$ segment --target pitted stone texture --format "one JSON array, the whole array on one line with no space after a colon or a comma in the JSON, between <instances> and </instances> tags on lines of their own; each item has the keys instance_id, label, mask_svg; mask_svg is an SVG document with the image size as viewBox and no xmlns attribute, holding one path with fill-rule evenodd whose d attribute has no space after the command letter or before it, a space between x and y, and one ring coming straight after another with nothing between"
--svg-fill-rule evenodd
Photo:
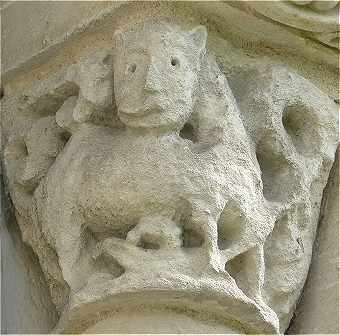
<instances>
[{"instance_id":1,"label":"pitted stone texture","mask_svg":"<svg viewBox=\"0 0 340 335\"><path fill-rule=\"evenodd\" d=\"M239 71L237 80L232 85L241 109L246 128L253 140L256 155L262 174L264 196L276 210L276 222L273 230L264 244L265 275L263 291L266 301L276 312L280 319L282 332L287 327L306 278L311 257L313 242L319 216L322 194L334 157L336 138L336 104L306 80L284 69L285 68L259 68L252 73ZM247 78L240 87L239 78Z\"/></svg>"},{"instance_id":2,"label":"pitted stone texture","mask_svg":"<svg viewBox=\"0 0 340 335\"><path fill-rule=\"evenodd\" d=\"M328 46L338 49L340 48L339 39L339 1L335 0L323 0L319 1L312 0L306 1L302 0L292 0L290 1L277 1L274 3L262 1L253 2L249 2L250 6L263 15L288 26L296 28L300 34L304 34Z\"/></svg>"},{"instance_id":3,"label":"pitted stone texture","mask_svg":"<svg viewBox=\"0 0 340 335\"><path fill-rule=\"evenodd\" d=\"M164 20L148 20L116 31L114 50L99 52L71 67L51 92L29 104L35 116L27 124L23 115L18 115L18 122L7 145L5 160L11 194L24 237L37 253L50 286L54 302L63 313L56 331L67 332L82 331L108 309L116 309L125 304L139 305L150 304L208 312L236 324L239 332L279 333L287 327L307 274L322 193L334 156L336 141L336 106L329 98L306 80L282 67L271 67L255 70L241 69L236 77L230 79L232 90L211 54L206 49L207 30L201 26L188 29ZM42 143L36 140L42 133L47 137Z\"/></svg>"},{"instance_id":4,"label":"pitted stone texture","mask_svg":"<svg viewBox=\"0 0 340 335\"><path fill-rule=\"evenodd\" d=\"M338 147L337 155L331 171L327 186L325 189L317 237L314 245L312 262L303 292L287 334L337 334L340 332L339 327L339 264L339 166L339 149Z\"/></svg>"}]
</instances>

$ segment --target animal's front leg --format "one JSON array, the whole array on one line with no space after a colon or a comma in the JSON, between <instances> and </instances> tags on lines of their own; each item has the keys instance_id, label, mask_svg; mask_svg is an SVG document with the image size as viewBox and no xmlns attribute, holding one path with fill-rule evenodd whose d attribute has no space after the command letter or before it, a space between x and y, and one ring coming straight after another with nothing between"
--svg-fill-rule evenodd
<instances>
[{"instance_id":1,"label":"animal's front leg","mask_svg":"<svg viewBox=\"0 0 340 335\"><path fill-rule=\"evenodd\" d=\"M154 270L161 265L162 262L167 262L177 258L180 253L175 256L174 252L182 247L182 229L172 220L162 216L147 216L140 219L137 225L128 232L126 240L113 237L108 238L98 243L92 257L99 262L101 255L112 263L118 263L120 267L124 269L124 272L134 272L142 270L137 265L141 263L145 267L155 264ZM164 257L168 258L165 261Z\"/></svg>"},{"instance_id":2,"label":"animal's front leg","mask_svg":"<svg viewBox=\"0 0 340 335\"><path fill-rule=\"evenodd\" d=\"M191 229L193 229L202 236L203 240L202 248L206 251L207 259L209 264L215 271L220 272L224 272L224 263L218 245L218 241L217 220L212 214L207 205L203 202L195 202L192 206L192 212L191 219L189 225L192 225Z\"/></svg>"},{"instance_id":3,"label":"animal's front leg","mask_svg":"<svg viewBox=\"0 0 340 335\"><path fill-rule=\"evenodd\" d=\"M100 256L105 255L109 260L110 258L111 263L115 262L119 264L124 270L124 272L136 270L137 264L142 263L148 260L151 256L142 249L130 243L127 243L125 240L113 237L104 240L98 243L92 255L94 259L98 260Z\"/></svg>"}]
</instances>

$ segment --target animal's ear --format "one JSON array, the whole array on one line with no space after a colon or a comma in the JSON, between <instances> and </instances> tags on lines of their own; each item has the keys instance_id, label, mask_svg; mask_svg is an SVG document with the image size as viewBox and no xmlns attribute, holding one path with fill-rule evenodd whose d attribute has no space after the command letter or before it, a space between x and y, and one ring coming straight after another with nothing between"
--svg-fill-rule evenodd
<instances>
[{"instance_id":1,"label":"animal's ear","mask_svg":"<svg viewBox=\"0 0 340 335\"><path fill-rule=\"evenodd\" d=\"M189 34L195 45L199 51L201 51L205 48L206 44L207 36L207 31L205 27L201 25L200 25L191 30Z\"/></svg>"},{"instance_id":2,"label":"animal's ear","mask_svg":"<svg viewBox=\"0 0 340 335\"><path fill-rule=\"evenodd\" d=\"M123 32L121 30L117 30L114 34L114 46L115 50L123 50L124 48L124 41Z\"/></svg>"}]
</instances>

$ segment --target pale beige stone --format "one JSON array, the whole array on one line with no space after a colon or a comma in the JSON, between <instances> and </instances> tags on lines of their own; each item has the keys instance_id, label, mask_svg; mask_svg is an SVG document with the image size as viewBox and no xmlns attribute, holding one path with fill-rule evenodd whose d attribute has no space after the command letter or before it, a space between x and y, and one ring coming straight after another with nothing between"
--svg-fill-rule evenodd
<instances>
[{"instance_id":1,"label":"pale beige stone","mask_svg":"<svg viewBox=\"0 0 340 335\"><path fill-rule=\"evenodd\" d=\"M301 299L298 306L291 326L287 334L337 334L340 332L339 327L339 152L338 150L336 160L332 169L324 197L318 233L313 252L313 257L311 266Z\"/></svg>"},{"instance_id":2,"label":"pale beige stone","mask_svg":"<svg viewBox=\"0 0 340 335\"><path fill-rule=\"evenodd\" d=\"M118 312L112 317L101 321L86 330L85 334L152 334L241 334L240 332L236 332L224 325L214 322L206 322L194 319L188 316L182 314L169 311L127 311L125 312Z\"/></svg>"},{"instance_id":3,"label":"pale beige stone","mask_svg":"<svg viewBox=\"0 0 340 335\"><path fill-rule=\"evenodd\" d=\"M180 332L202 329L241 333L283 333L288 326L307 276L323 190L333 161L337 140L337 106L330 97L335 88L331 84L317 83L319 72L306 78L281 62L263 57L251 62L249 56L227 43L218 31L211 38L207 28L186 16L157 15L152 19L143 12L134 13L138 7L127 5L129 11L111 27L112 36L104 43L83 50L73 59L42 72L46 77L38 84L28 82L29 75L15 83L10 80L5 101L4 160L8 185L24 241L30 245L38 257L56 307L61 316L54 331L58 333L106 331L111 327L132 332L142 326L152 319L156 331L181 327ZM123 311L116 320L110 316L123 308L140 311L135 315L136 324L130 327ZM236 13L254 5L241 3L230 8ZM308 4L289 4L290 11ZM164 11L171 9L173 5L161 5ZM20 87L26 82L28 86L22 94ZM25 67L12 63L20 72ZM305 72L313 68L306 65Z\"/></svg>"},{"instance_id":4,"label":"pale beige stone","mask_svg":"<svg viewBox=\"0 0 340 335\"><path fill-rule=\"evenodd\" d=\"M312 38L320 41L336 49L340 49L339 38L339 1L335 0L327 1L324 0L320 1L276 1L275 3L260 1L250 3L250 5L262 14L271 18L284 24L298 29L303 33L307 33Z\"/></svg>"}]
</instances>

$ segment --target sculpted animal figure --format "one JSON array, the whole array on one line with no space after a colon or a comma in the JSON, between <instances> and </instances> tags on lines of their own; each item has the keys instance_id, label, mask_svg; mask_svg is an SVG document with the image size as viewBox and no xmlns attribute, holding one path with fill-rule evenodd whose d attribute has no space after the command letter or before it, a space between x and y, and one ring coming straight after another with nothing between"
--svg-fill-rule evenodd
<instances>
[{"instance_id":1,"label":"sculpted animal figure","mask_svg":"<svg viewBox=\"0 0 340 335\"><path fill-rule=\"evenodd\" d=\"M56 249L64 276L71 288L76 289L84 285L85 276L80 274L93 272L93 254L88 251L101 241L116 238L124 239L140 248L153 249L199 248L205 251L206 260L200 260L213 271L224 272L225 263L236 255L261 245L274 223L268 220L267 209L262 195L260 173L251 155L248 140L227 82L214 61L205 53L206 33L205 27L198 27L190 31L184 31L175 26L161 24L155 29L145 23L140 30L132 29L117 33L114 63L114 92L117 114L122 126L114 128L101 125L90 121L79 123L67 144L36 191L37 216L50 243ZM82 109L78 105L77 110L79 120L90 120L88 109L84 108L86 117L81 117ZM68 111L73 102L71 97L60 110ZM125 268L124 260L117 255L118 263Z\"/></svg>"},{"instance_id":2,"label":"sculpted animal figure","mask_svg":"<svg viewBox=\"0 0 340 335\"><path fill-rule=\"evenodd\" d=\"M333 101L304 78L281 67L269 65L251 70L246 66L228 77L234 93L214 59L206 50L207 33L204 27L186 29L171 22L151 19L116 32L114 52L101 51L70 67L64 81L52 91L40 96L29 106L29 121L18 114L18 124L6 147L5 160L11 195L24 240L30 244L37 255L51 290L53 302L74 324L61 317L58 328L72 333L79 325L79 311L95 314L129 302L131 292L137 292L135 304L149 302L151 292L157 296L156 302L162 304L162 293L167 292L165 306L190 308L239 321L249 332L272 333L283 332L288 325L307 274L323 190L332 163L337 142L336 107ZM211 298L216 304L204 304Z\"/></svg>"}]
</instances>

